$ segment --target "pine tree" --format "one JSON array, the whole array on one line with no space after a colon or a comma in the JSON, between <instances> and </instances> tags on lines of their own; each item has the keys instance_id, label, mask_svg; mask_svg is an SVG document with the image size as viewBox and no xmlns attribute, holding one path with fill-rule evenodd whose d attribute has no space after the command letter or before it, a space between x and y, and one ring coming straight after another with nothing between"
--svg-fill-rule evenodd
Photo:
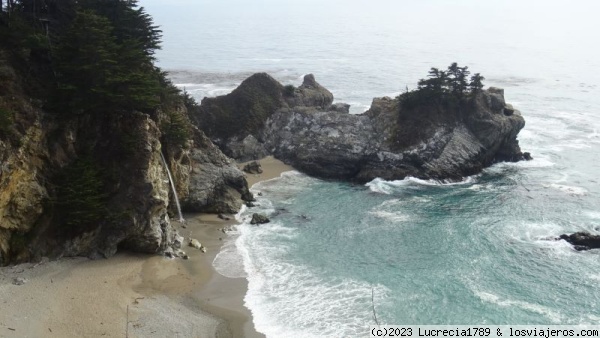
<instances>
[{"instance_id":1,"label":"pine tree","mask_svg":"<svg viewBox=\"0 0 600 338\"><path fill-rule=\"evenodd\" d=\"M160 48L161 30L154 24L151 16L145 12L143 7L137 8L138 4L138 0L80 0L79 3L83 8L95 11L96 14L106 17L112 24L115 28L114 35L118 44L124 44L127 42L135 41L147 56L152 56L156 50Z\"/></svg>"},{"instance_id":2,"label":"pine tree","mask_svg":"<svg viewBox=\"0 0 600 338\"><path fill-rule=\"evenodd\" d=\"M57 69L59 81L58 96L61 102L68 104L62 107L73 113L96 112L100 110L151 110L160 104L160 72L152 63L152 58L137 39L124 40L119 45L110 21L90 10L84 10L77 13L70 28L63 37L59 46L56 50Z\"/></svg>"},{"instance_id":3,"label":"pine tree","mask_svg":"<svg viewBox=\"0 0 600 338\"><path fill-rule=\"evenodd\" d=\"M88 10L78 12L71 26L61 40L60 44L55 53L57 62L56 68L59 82L58 91L60 100L67 105L62 108L74 113L80 113L86 110L94 111L108 104L114 103L116 93L112 92L112 85L115 80L114 76L117 70L118 47L112 35L112 27L107 19Z\"/></svg>"},{"instance_id":4,"label":"pine tree","mask_svg":"<svg viewBox=\"0 0 600 338\"><path fill-rule=\"evenodd\" d=\"M482 81L486 79L478 73L476 73L471 77L471 81L469 84L470 89L472 94L476 94L482 90L484 86L482 82Z\"/></svg>"},{"instance_id":5,"label":"pine tree","mask_svg":"<svg viewBox=\"0 0 600 338\"><path fill-rule=\"evenodd\" d=\"M453 62L447 69L449 81L448 81L451 92L459 99L463 98L465 93L468 88L467 78L470 73L468 70L468 67L459 67L457 63Z\"/></svg>"}]
</instances>

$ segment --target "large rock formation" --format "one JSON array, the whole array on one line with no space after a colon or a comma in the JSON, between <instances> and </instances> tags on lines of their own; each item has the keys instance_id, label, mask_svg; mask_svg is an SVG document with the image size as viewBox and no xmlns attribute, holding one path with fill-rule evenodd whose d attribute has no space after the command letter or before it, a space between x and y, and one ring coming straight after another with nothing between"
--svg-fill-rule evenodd
<instances>
[{"instance_id":1,"label":"large rock formation","mask_svg":"<svg viewBox=\"0 0 600 338\"><path fill-rule=\"evenodd\" d=\"M193 130L191 139L182 146L169 145L160 126L165 114L161 112L151 115L133 111L69 117L60 117L47 113L36 101L29 98L19 84L18 72L3 57L0 49L0 83L10 83L0 93L0 265L21 262L46 256L50 257L73 256L109 257L120 248L147 253L164 253L181 244L176 225L169 216L177 213L167 173L161 159L162 152L173 175L184 210L229 213L237 212L245 199L252 199L243 173L199 130ZM79 184L90 183L90 187L99 189L97 196L90 196L90 202L99 205L100 217L89 222L75 222L61 213L69 199L82 193ZM73 170L77 163L85 163L83 171ZM177 113L187 115L186 107L180 106ZM70 216L77 216L78 210L70 210Z\"/></svg>"},{"instance_id":2,"label":"large rock formation","mask_svg":"<svg viewBox=\"0 0 600 338\"><path fill-rule=\"evenodd\" d=\"M264 147L263 135L267 119L274 113L283 108L288 108L309 106L326 110L331 104L334 96L326 89L317 83L312 74L306 75L303 84L297 88L290 86L285 87L266 73L257 73L243 81L241 85L228 95L212 98L204 98L199 108L191 112L191 116L198 127L204 131L211 140L221 148L225 154L242 162L261 158L269 154Z\"/></svg>"},{"instance_id":3,"label":"large rock formation","mask_svg":"<svg viewBox=\"0 0 600 338\"><path fill-rule=\"evenodd\" d=\"M497 161L518 161L529 156L521 152L516 138L525 123L521 114L505 102L503 89L490 88L455 106L432 102L412 107L403 107L399 98L377 98L367 112L357 115L348 114L348 105L332 104L331 93L316 83L312 75L306 76L302 86L293 90L282 89L279 83L265 74L257 74L245 81L231 94L216 98L203 100L201 108L194 113L195 121L204 121L208 115L218 123L222 111L236 112L225 116L239 120L242 124L252 118L252 127L233 128L226 134L214 134L218 145L227 153L240 160L254 159L269 153L304 172L319 177L365 182L378 177L386 179L401 179L408 176L430 179L444 179L457 180L477 172ZM257 92L263 88L272 88L265 102L258 96L252 107L264 107L259 115L240 103L240 93Z\"/></svg>"},{"instance_id":4,"label":"large rock formation","mask_svg":"<svg viewBox=\"0 0 600 338\"><path fill-rule=\"evenodd\" d=\"M214 213L228 213L233 214L237 213L241 206L243 201L249 201L254 199L248 189L248 185L244 173L238 169L234 162L220 151L202 132L198 131L195 138L195 145L190 154L190 178L188 188L189 193L182 196L182 207L188 211Z\"/></svg>"}]
</instances>

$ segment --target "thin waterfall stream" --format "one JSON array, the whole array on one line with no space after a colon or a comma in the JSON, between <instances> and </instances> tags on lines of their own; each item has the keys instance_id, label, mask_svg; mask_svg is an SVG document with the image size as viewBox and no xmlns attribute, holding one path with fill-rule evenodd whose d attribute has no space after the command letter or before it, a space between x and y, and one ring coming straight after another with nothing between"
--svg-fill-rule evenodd
<instances>
[{"instance_id":1,"label":"thin waterfall stream","mask_svg":"<svg viewBox=\"0 0 600 338\"><path fill-rule=\"evenodd\" d=\"M183 217L179 200L175 187L171 172L168 166L162 151L160 153L161 159L165 168L167 172L170 184L174 197L176 204L179 217L179 221L180 223L184 223L185 221Z\"/></svg>"}]
</instances>

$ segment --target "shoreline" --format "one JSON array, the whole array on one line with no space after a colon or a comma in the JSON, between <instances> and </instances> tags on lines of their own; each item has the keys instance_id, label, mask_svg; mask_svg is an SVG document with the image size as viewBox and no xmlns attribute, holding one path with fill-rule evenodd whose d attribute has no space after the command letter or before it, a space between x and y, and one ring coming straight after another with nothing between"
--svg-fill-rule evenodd
<instances>
[{"instance_id":1,"label":"shoreline","mask_svg":"<svg viewBox=\"0 0 600 338\"><path fill-rule=\"evenodd\" d=\"M252 313L244 304L244 298L248 290L248 283L247 278L228 278L216 272L212 264L220 250L227 234L223 234L217 227L230 227L239 223L233 218L229 221L220 220L216 215L203 214L199 216L207 219L211 227L204 227L205 232L203 235L210 251L205 256L205 261L209 266L212 276L199 292L199 296L203 298L203 310L215 316L223 319L228 324L233 337L264 338L264 334L257 332L252 319ZM250 188L258 183L279 177L282 173L293 170L291 166L287 165L271 156L259 160L264 173L258 174L246 174L246 178ZM238 168L242 169L244 165L252 161L237 164ZM215 249L211 250L212 245Z\"/></svg>"},{"instance_id":2,"label":"shoreline","mask_svg":"<svg viewBox=\"0 0 600 338\"><path fill-rule=\"evenodd\" d=\"M243 337L256 338L265 336L255 330L250 310L244 306L244 298L248 288L247 278L228 278L217 273L211 264L228 235L220 230L238 224L232 216L228 222L210 214L186 214L186 225L176 224L179 232L185 239L181 249L189 255L189 260L167 258L163 256L128 253L118 253L109 259L91 260L83 257L65 258L55 261L44 261L0 268L0 303L5 311L0 311L0 337L81 337L85 336L128 337L176 336L181 337ZM249 187L261 181L279 177L281 173L294 169L271 157L259 161L264 169L262 174L246 174ZM189 237L199 240L207 249L206 253L188 246ZM24 279L24 285L13 285L17 278Z\"/></svg>"}]
</instances>

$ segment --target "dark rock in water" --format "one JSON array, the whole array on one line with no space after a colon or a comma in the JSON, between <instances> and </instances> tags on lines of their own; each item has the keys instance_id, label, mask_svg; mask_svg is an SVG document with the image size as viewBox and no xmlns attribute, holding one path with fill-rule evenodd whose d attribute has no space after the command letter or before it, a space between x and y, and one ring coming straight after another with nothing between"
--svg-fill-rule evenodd
<instances>
[{"instance_id":1,"label":"dark rock in water","mask_svg":"<svg viewBox=\"0 0 600 338\"><path fill-rule=\"evenodd\" d=\"M523 160L524 160L528 161L533 160L533 159L530 153L528 152L524 152L523 155Z\"/></svg>"},{"instance_id":2,"label":"dark rock in water","mask_svg":"<svg viewBox=\"0 0 600 338\"><path fill-rule=\"evenodd\" d=\"M276 208L273 214L272 213L272 217L278 216L280 215L290 213L288 212L290 211L285 208Z\"/></svg>"},{"instance_id":3,"label":"dark rock in water","mask_svg":"<svg viewBox=\"0 0 600 338\"><path fill-rule=\"evenodd\" d=\"M577 232L570 235L565 234L561 235L558 239L564 240L573 245L574 249L581 251L600 248L600 235L593 235L589 233L585 232Z\"/></svg>"},{"instance_id":4,"label":"dark rock in water","mask_svg":"<svg viewBox=\"0 0 600 338\"><path fill-rule=\"evenodd\" d=\"M257 161L252 161L244 166L243 169L244 172L252 174L262 174L263 172L261 164Z\"/></svg>"},{"instance_id":5,"label":"dark rock in water","mask_svg":"<svg viewBox=\"0 0 600 338\"><path fill-rule=\"evenodd\" d=\"M252 219L250 223L254 225L257 224L262 224L269 223L270 221L270 220L266 215L262 214L254 213L252 217Z\"/></svg>"},{"instance_id":6,"label":"dark rock in water","mask_svg":"<svg viewBox=\"0 0 600 338\"><path fill-rule=\"evenodd\" d=\"M250 202L256 201L255 197L253 195L250 191L248 191L244 193L241 197L243 201Z\"/></svg>"},{"instance_id":7,"label":"dark rock in water","mask_svg":"<svg viewBox=\"0 0 600 338\"><path fill-rule=\"evenodd\" d=\"M309 217L303 214L302 214L298 216L300 217L299 218L303 220L304 221L309 221L310 219Z\"/></svg>"},{"instance_id":8,"label":"dark rock in water","mask_svg":"<svg viewBox=\"0 0 600 338\"><path fill-rule=\"evenodd\" d=\"M253 202L249 201L248 201L244 204L249 208L251 208L256 206Z\"/></svg>"}]
</instances>

